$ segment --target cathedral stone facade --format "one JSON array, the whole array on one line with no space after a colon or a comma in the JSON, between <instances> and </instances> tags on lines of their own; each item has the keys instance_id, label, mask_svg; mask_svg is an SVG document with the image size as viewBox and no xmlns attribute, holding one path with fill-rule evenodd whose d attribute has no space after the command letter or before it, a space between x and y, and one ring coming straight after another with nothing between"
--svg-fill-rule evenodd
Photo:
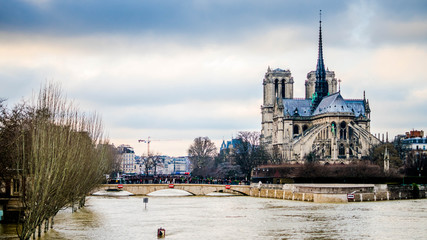
<instances>
[{"instance_id":1,"label":"cathedral stone facade","mask_svg":"<svg viewBox=\"0 0 427 240\"><path fill-rule=\"evenodd\" d=\"M359 159L368 155L371 147L380 143L378 139L370 133L370 113L369 102L363 93L363 99L344 99L337 88L337 80L334 72L325 69L323 57L321 21L320 20L318 58L316 70L308 73L305 83L305 98L293 98L293 91L294 80L289 70L276 69L272 70L268 68L263 81L263 104L261 108L262 118L261 142L274 157L280 159L284 162L302 162L310 154L325 163L340 163L352 159Z\"/></svg>"}]
</instances>

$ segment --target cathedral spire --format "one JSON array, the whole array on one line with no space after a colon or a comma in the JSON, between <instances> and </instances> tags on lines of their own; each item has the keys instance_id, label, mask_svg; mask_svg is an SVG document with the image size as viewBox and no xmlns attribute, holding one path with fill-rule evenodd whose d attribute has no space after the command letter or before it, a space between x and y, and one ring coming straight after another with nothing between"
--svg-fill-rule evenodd
<instances>
[{"instance_id":1,"label":"cathedral spire","mask_svg":"<svg viewBox=\"0 0 427 240\"><path fill-rule=\"evenodd\" d=\"M321 11L320 9L319 28L319 32L318 53L318 57L316 69L316 75L315 92L313 97L312 98L312 110L313 112L320 102L321 102L322 98L328 95L328 84L326 80L326 74L323 57L322 31L321 24L322 23L321 18Z\"/></svg>"},{"instance_id":2,"label":"cathedral spire","mask_svg":"<svg viewBox=\"0 0 427 240\"><path fill-rule=\"evenodd\" d=\"M323 50L322 39L321 16L321 11L320 9L319 24L319 30L318 55L317 65L316 72L316 79L317 81L321 80L325 80L326 75L323 57Z\"/></svg>"}]
</instances>

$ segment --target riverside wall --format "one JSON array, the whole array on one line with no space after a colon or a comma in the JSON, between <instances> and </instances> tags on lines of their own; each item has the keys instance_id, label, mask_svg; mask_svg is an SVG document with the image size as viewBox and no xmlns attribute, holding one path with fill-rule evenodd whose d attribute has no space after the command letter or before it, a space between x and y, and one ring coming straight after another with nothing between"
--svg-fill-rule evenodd
<instances>
[{"instance_id":1,"label":"riverside wall","mask_svg":"<svg viewBox=\"0 0 427 240\"><path fill-rule=\"evenodd\" d=\"M250 196L255 197L282 199L288 200L301 201L324 203L339 203L356 202L375 201L396 200L422 198L426 198L427 192L427 186L418 186L419 188L416 192L411 185L405 186L388 186L385 184L283 184L252 184L250 190ZM351 194L353 198L349 199L347 194Z\"/></svg>"},{"instance_id":2,"label":"riverside wall","mask_svg":"<svg viewBox=\"0 0 427 240\"><path fill-rule=\"evenodd\" d=\"M198 196L207 194L213 192L219 192L240 194L255 197L269 198L300 201L324 203L339 203L356 202L375 201L396 200L409 199L426 198L427 192L427 185L417 185L418 189L414 189L414 186L408 185L367 184L270 184L254 183L250 185L231 185L229 190L225 185L201 184L175 184L173 188L183 190ZM169 188L169 184L123 184L123 189L137 195L146 195L152 192ZM101 185L98 190L109 188L116 188L117 184ZM348 194L352 194L352 198L349 198Z\"/></svg>"},{"instance_id":3,"label":"riverside wall","mask_svg":"<svg viewBox=\"0 0 427 240\"><path fill-rule=\"evenodd\" d=\"M215 192L231 193L245 195L250 195L250 186L246 185L234 185L200 184L122 184L122 190L127 191L136 195L140 195L144 196L150 193L161 190L174 188L173 189L183 190L197 196L201 196L206 195L210 193ZM115 189L117 188L117 184L103 184L96 189L91 193L98 191L108 189L110 188ZM227 188L228 185L231 188Z\"/></svg>"}]
</instances>

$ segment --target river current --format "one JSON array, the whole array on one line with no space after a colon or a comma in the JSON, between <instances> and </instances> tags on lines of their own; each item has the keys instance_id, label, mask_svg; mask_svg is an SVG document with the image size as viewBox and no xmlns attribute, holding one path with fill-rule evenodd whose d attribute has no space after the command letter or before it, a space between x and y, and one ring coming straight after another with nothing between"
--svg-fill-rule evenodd
<instances>
[{"instance_id":1,"label":"river current","mask_svg":"<svg viewBox=\"0 0 427 240\"><path fill-rule=\"evenodd\" d=\"M149 197L145 209L143 197L93 197L88 197L86 207L73 214L70 209L59 212L55 219L55 226L40 238L46 240L61 239L97 239L101 240L115 239L157 239L157 229L163 227L166 231L166 239L401 239L427 239L427 200L413 200L370 202L339 204L325 204L251 197ZM2 225L0 229L0 239L17 239L12 236L13 230L11 225Z\"/></svg>"}]
</instances>

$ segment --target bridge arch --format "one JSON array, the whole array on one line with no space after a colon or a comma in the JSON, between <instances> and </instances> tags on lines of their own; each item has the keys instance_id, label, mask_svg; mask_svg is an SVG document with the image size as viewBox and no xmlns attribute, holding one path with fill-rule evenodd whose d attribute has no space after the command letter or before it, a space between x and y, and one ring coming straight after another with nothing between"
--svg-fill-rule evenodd
<instances>
[{"instance_id":1,"label":"bridge arch","mask_svg":"<svg viewBox=\"0 0 427 240\"><path fill-rule=\"evenodd\" d=\"M147 195L158 190L171 189L183 190L193 195L199 196L203 196L214 192L235 193L245 195L249 195L250 191L249 190L250 187L246 185L231 185L230 189L226 189L226 185L206 184L174 184L172 189L169 184L123 184L123 190L130 192L136 195ZM113 184L111 185L103 185L106 187L110 188L118 186Z\"/></svg>"},{"instance_id":2,"label":"bridge arch","mask_svg":"<svg viewBox=\"0 0 427 240\"><path fill-rule=\"evenodd\" d=\"M248 196L250 195L244 192L240 191L239 191L235 189L229 189L232 191L236 193L238 193L244 196Z\"/></svg>"},{"instance_id":3,"label":"bridge arch","mask_svg":"<svg viewBox=\"0 0 427 240\"><path fill-rule=\"evenodd\" d=\"M160 196L158 197L165 196L194 196L195 194L188 191L179 189L175 189L165 188L166 189L162 189L156 190L147 194L149 196Z\"/></svg>"}]
</instances>

